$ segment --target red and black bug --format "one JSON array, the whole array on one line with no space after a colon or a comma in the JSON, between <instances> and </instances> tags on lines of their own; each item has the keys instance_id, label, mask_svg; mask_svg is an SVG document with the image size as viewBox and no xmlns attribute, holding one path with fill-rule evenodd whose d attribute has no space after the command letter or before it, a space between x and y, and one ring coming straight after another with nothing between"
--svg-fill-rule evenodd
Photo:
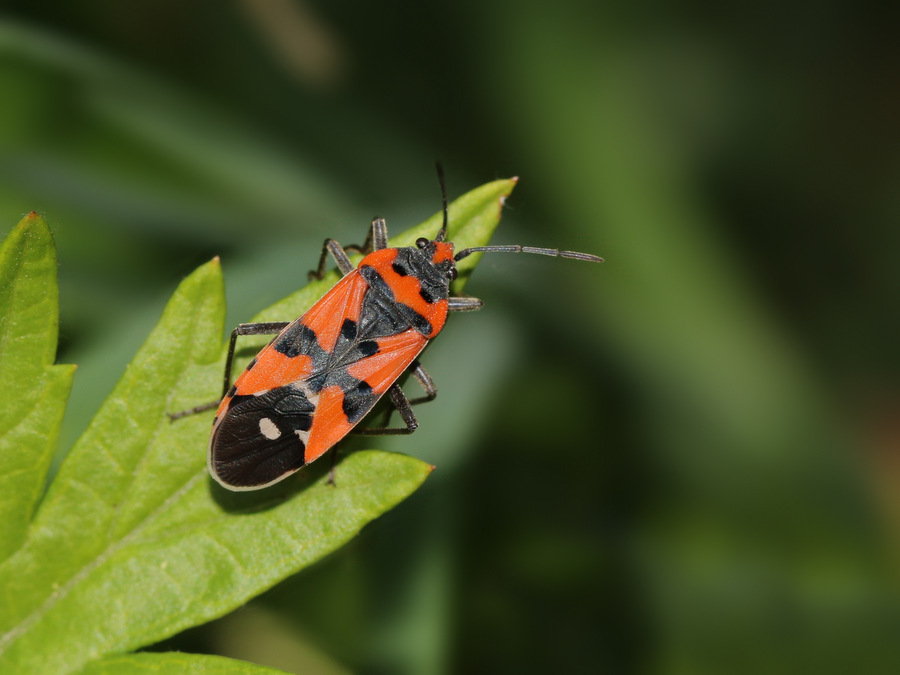
<instances>
[{"instance_id":1,"label":"red and black bug","mask_svg":"<svg viewBox=\"0 0 900 675\"><path fill-rule=\"evenodd\" d=\"M292 322L241 324L231 333L222 396L214 419L208 458L211 475L230 490L251 490L266 487L292 474L324 454L353 429L385 394L404 422L404 427L367 428L354 433L373 435L412 433L418 425L412 406L436 398L434 382L416 359L428 343L441 332L449 312L478 310L483 304L478 298L450 295L450 283L457 277L456 262L475 252L522 252L602 263L599 257L585 253L511 245L470 247L455 253L453 243L445 241L447 230L447 196L442 173L438 167L443 199L443 224L434 239L420 238L413 247L388 248L385 220L376 217L361 252L366 254L355 269L344 248L333 239L326 240L314 277L322 278L329 253L344 277L304 314ZM230 373L238 336L278 333L231 385ZM421 385L426 395L409 401L396 381L408 370Z\"/></svg>"}]
</instances>

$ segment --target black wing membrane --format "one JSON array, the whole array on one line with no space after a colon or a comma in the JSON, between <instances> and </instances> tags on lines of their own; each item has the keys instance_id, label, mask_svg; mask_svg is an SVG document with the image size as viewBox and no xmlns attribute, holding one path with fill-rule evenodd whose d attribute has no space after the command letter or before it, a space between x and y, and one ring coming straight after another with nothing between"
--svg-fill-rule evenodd
<instances>
[{"instance_id":1,"label":"black wing membrane","mask_svg":"<svg viewBox=\"0 0 900 675\"><path fill-rule=\"evenodd\" d=\"M311 426L315 408L303 391L289 385L277 388L258 396L235 396L227 413L217 427L212 438L211 472L220 482L232 488L255 489L272 483L300 469L305 463L305 449L308 431Z\"/></svg>"}]
</instances>

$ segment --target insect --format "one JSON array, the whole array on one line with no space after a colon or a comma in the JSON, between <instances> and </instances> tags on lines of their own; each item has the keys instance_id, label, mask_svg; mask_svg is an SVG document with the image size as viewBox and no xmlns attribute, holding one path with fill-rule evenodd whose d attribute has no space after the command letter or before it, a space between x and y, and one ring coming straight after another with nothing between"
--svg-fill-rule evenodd
<instances>
[{"instance_id":1,"label":"insect","mask_svg":"<svg viewBox=\"0 0 900 675\"><path fill-rule=\"evenodd\" d=\"M385 220L374 218L364 247L353 247L366 255L354 269L346 250L334 239L326 239L317 269L309 276L322 279L329 253L344 277L303 315L291 322L241 324L232 332L226 363L222 397L214 419L208 457L210 474L224 487L235 491L253 490L273 485L320 457L353 430L385 394L402 419L403 427L366 428L355 432L367 435L409 434L419 426L411 406L435 399L438 389L416 357L441 331L449 313L479 310L483 303L475 297L450 295L450 285L457 275L456 262L475 252L511 252L539 254L599 263L603 259L586 253L514 245L480 246L454 252L454 244L446 240L448 219L447 197L443 173L438 165L443 207L443 223L433 239L419 238L412 247L389 248ZM229 384L237 337L276 333L274 339L255 357L233 384ZM408 370L423 388L424 396L408 400L397 381Z\"/></svg>"}]
</instances>

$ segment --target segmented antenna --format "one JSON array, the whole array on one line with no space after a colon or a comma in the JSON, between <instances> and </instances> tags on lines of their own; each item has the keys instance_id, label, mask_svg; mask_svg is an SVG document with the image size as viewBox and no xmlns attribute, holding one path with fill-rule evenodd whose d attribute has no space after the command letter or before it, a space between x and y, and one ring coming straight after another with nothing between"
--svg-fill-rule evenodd
<instances>
[{"instance_id":1,"label":"segmented antenna","mask_svg":"<svg viewBox=\"0 0 900 675\"><path fill-rule=\"evenodd\" d=\"M441 228L433 241L441 242L445 240L447 234L448 222L448 201L446 183L443 168L441 163L438 159L435 164L442 195L442 204L443 220Z\"/></svg>"},{"instance_id":2,"label":"segmented antenna","mask_svg":"<svg viewBox=\"0 0 900 675\"><path fill-rule=\"evenodd\" d=\"M586 253L546 248L512 245L494 245L468 248L460 251L455 255L454 260L458 261L476 252L502 252L525 253L565 258L588 262L601 263L605 260L598 256ZM435 164L441 189L443 220L442 225L434 240L439 243L446 239L448 224L448 199L444 171L441 163L438 159Z\"/></svg>"},{"instance_id":3,"label":"segmented antenna","mask_svg":"<svg viewBox=\"0 0 900 675\"><path fill-rule=\"evenodd\" d=\"M499 252L526 253L565 258L589 262L601 263L605 260L598 256L586 253L546 248L533 247L516 245L495 245L491 246L481 246L464 249L458 252L454 258L456 262L476 252Z\"/></svg>"}]
</instances>

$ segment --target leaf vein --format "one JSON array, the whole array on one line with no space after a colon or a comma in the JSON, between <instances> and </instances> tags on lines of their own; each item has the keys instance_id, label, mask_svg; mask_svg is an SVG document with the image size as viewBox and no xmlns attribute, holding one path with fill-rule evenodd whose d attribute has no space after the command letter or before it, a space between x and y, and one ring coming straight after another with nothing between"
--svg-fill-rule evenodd
<instances>
[{"instance_id":1,"label":"leaf vein","mask_svg":"<svg viewBox=\"0 0 900 675\"><path fill-rule=\"evenodd\" d=\"M207 473L205 467L192 476L177 490L152 511L126 535L116 542L111 543L109 547L83 567L49 596L42 604L16 626L0 637L0 654L6 651L8 647L24 634L59 602L64 598L80 583L117 552L125 547L138 536L141 531L163 513L175 502L185 495L194 485L200 479Z\"/></svg>"}]
</instances>

